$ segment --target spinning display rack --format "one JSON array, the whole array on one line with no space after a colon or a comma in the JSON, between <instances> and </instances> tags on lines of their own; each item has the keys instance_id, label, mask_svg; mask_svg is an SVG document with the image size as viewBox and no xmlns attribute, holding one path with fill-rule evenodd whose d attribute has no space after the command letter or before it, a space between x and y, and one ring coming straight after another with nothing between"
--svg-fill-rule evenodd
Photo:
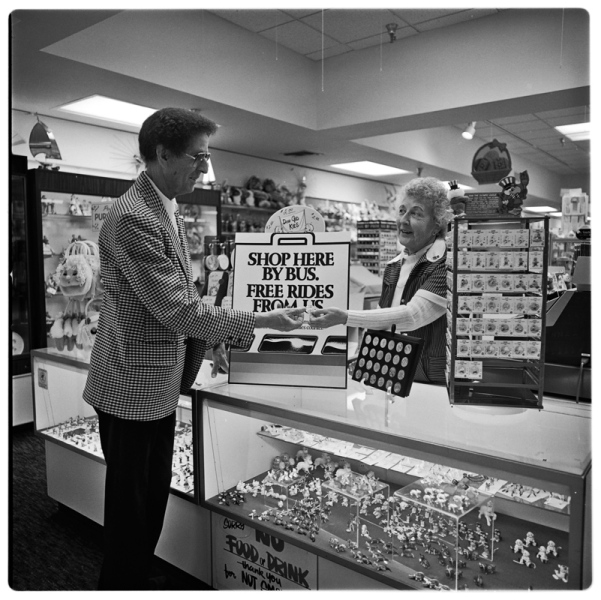
<instances>
[{"instance_id":1,"label":"spinning display rack","mask_svg":"<svg viewBox=\"0 0 601 600\"><path fill-rule=\"evenodd\" d=\"M455 220L449 238L450 246L447 256L447 301L447 384L450 402L454 404L542 407L544 370L546 289L548 256L548 217L508 219L476 219L462 218Z\"/></svg>"}]
</instances>

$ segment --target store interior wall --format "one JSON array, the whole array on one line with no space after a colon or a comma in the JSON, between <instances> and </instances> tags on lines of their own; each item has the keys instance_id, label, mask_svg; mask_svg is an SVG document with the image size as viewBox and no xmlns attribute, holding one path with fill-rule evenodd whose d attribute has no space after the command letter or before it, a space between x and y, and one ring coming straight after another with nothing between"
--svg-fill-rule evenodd
<instances>
[{"instance_id":1,"label":"store interior wall","mask_svg":"<svg viewBox=\"0 0 601 600\"><path fill-rule=\"evenodd\" d=\"M292 191L296 190L301 178L305 176L306 196L341 202L361 203L366 200L387 207L386 187L381 183L355 177L327 172L287 163L267 160L218 150L219 132L211 142L212 161L217 183L222 184L225 180L230 185L243 187L252 175L264 180L270 178L278 185L285 185ZM63 159L58 163L62 171L123 179L134 179L137 172L133 156L138 153L137 134L48 117L44 117L44 123L52 130ZM32 157L26 142L36 121L35 116L16 110L12 110L12 133L18 133L24 141L13 147L13 153L28 157L28 166L33 169L41 165Z\"/></svg>"}]
</instances>

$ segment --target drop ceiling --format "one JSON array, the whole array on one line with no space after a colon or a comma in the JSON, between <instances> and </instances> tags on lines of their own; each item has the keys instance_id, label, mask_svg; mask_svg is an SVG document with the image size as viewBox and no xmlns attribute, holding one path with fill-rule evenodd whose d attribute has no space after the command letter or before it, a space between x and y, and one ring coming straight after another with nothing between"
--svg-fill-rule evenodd
<instances>
[{"instance_id":1,"label":"drop ceiling","mask_svg":"<svg viewBox=\"0 0 601 600\"><path fill-rule=\"evenodd\" d=\"M363 125L357 129L350 128L346 135L335 129L322 131L299 126L263 115L258 115L212 100L171 89L159 81L152 83L50 54L43 49L114 16L118 16L120 11L19 11L12 19L12 106L14 110L65 118L56 108L66 102L95 93L139 103L151 97L154 106L176 105L201 108L219 123L227 124L218 140L218 149L332 171L331 164L359 160L371 160L404 167L402 158L377 148L356 143L358 139L386 134L383 123ZM409 37L432 35L433 30L461 28L462 24L481 19L494 19L504 11L497 9L467 9L331 10L206 10L234 27L273 42L274 53L283 48L301 55L319 65L331 58L346 55L351 59L370 48L382 52L387 44L398 43ZM529 112L498 115L482 106L477 113L475 143L484 143L494 138L509 145L512 156L521 156L553 173L586 181L590 172L590 142L570 142L553 128L557 125L576 123L591 120L587 94L576 94L579 102L563 103L561 107L547 110L543 102L537 107L528 106ZM436 115L436 125L455 128L458 137L468 122L458 121L457 112L450 110L447 115ZM456 173L428 164L428 174L446 179L458 177ZM391 42L386 27L390 23L397 24L395 41ZM403 182L384 177L371 179L394 184ZM291 153L309 151L309 156L290 156ZM420 165L413 163L411 169L416 171ZM99 124L80 118L74 120Z\"/></svg>"}]
</instances>

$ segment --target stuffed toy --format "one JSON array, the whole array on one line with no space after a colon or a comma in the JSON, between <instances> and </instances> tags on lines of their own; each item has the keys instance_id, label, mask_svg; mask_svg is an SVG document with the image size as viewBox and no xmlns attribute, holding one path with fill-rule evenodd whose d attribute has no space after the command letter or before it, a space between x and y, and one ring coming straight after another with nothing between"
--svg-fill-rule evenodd
<instances>
[{"instance_id":1,"label":"stuffed toy","mask_svg":"<svg viewBox=\"0 0 601 600\"><path fill-rule=\"evenodd\" d=\"M261 182L259 178L255 176L251 176L247 182L246 186L246 189L253 190L262 190L263 187Z\"/></svg>"},{"instance_id":2,"label":"stuffed toy","mask_svg":"<svg viewBox=\"0 0 601 600\"><path fill-rule=\"evenodd\" d=\"M447 196L450 202L451 209L455 216L461 216L465 215L466 211L467 198L465 197L463 192L459 186L456 180L449 181L450 188L447 194Z\"/></svg>"}]
</instances>

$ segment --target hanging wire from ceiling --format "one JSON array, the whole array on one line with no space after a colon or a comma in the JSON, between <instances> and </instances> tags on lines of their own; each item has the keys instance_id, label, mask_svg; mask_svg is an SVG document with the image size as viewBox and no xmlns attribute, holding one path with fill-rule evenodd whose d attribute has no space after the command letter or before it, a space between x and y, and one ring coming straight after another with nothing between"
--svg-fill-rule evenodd
<instances>
[{"instance_id":1,"label":"hanging wire from ceiling","mask_svg":"<svg viewBox=\"0 0 601 600\"><path fill-rule=\"evenodd\" d=\"M384 71L383 70L383 21L382 14L380 14L380 72Z\"/></svg>"},{"instance_id":2,"label":"hanging wire from ceiling","mask_svg":"<svg viewBox=\"0 0 601 600\"><path fill-rule=\"evenodd\" d=\"M321 38L322 46L321 51L322 55L321 66L321 91L324 92L324 13L324 9L322 9L321 14Z\"/></svg>"},{"instance_id":3,"label":"hanging wire from ceiling","mask_svg":"<svg viewBox=\"0 0 601 600\"><path fill-rule=\"evenodd\" d=\"M279 25L278 21L279 21L278 15L279 15L278 11L276 11L276 17L275 38L275 59L277 62L278 58L278 44L279 40L278 36L279 30Z\"/></svg>"},{"instance_id":4,"label":"hanging wire from ceiling","mask_svg":"<svg viewBox=\"0 0 601 600\"><path fill-rule=\"evenodd\" d=\"M565 9L562 9L561 33L560 40L560 56L559 67L562 68L563 66L563 49L564 29Z\"/></svg>"}]
</instances>

